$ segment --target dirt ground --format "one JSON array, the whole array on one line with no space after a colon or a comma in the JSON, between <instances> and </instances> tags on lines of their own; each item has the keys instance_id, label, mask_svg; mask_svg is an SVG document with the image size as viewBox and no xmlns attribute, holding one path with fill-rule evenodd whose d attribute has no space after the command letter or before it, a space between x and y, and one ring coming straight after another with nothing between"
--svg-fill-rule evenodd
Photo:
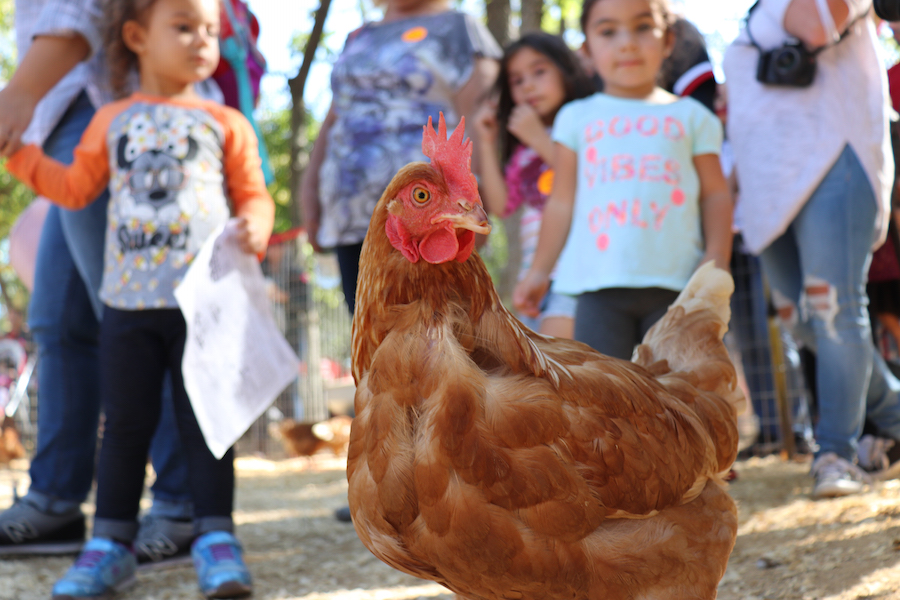
<instances>
[{"instance_id":1,"label":"dirt ground","mask_svg":"<svg viewBox=\"0 0 900 600\"><path fill-rule=\"evenodd\" d=\"M739 537L718 595L720 600L853 600L900 599L900 481L881 483L859 496L826 501L811 501L807 462L784 461L776 456L740 461L736 466L739 476L730 489L739 505L740 521ZM346 503L345 461L328 455L319 455L312 459L266 460L255 458L238 458L237 524L255 582L256 600L452 600L452 595L438 585L404 575L379 562L359 543L352 526L333 520L332 511ZM0 600L47 599L53 582L71 565L71 557L53 558L0 559ZM119 597L123 600L201 599L191 565L138 573L138 585ZM27 462L19 461L10 469L0 469L0 507L10 504L13 484L21 493L27 489Z\"/></svg>"}]
</instances>

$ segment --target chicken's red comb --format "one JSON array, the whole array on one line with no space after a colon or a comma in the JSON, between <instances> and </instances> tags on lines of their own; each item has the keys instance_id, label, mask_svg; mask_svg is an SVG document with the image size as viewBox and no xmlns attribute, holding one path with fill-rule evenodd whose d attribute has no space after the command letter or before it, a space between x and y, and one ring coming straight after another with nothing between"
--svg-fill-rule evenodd
<instances>
[{"instance_id":1,"label":"chicken's red comb","mask_svg":"<svg viewBox=\"0 0 900 600\"><path fill-rule=\"evenodd\" d=\"M423 154L430 158L433 164L443 169L457 167L462 163L467 170L471 168L472 139L464 139L465 129L465 121L464 116L448 140L446 132L446 124L443 113L440 111L438 131L434 130L431 116L427 125L423 127L423 137L422 148Z\"/></svg>"}]
</instances>

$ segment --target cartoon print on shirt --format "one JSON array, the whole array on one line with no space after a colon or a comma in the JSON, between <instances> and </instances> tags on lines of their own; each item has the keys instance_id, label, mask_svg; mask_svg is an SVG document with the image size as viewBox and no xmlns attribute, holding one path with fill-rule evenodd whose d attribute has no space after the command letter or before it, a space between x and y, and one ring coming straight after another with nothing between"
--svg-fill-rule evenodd
<instances>
[{"instance_id":1,"label":"cartoon print on shirt","mask_svg":"<svg viewBox=\"0 0 900 600\"><path fill-rule=\"evenodd\" d=\"M136 201L147 203L158 209L177 200L177 193L186 184L187 174L182 165L183 160L164 151L155 149L144 152L132 161L127 161L125 151L129 140L123 137L120 141L118 151L118 164L120 168L128 170L126 182ZM193 139L188 138L189 150L184 159L192 159L196 153L197 145Z\"/></svg>"},{"instance_id":2,"label":"cartoon print on shirt","mask_svg":"<svg viewBox=\"0 0 900 600\"><path fill-rule=\"evenodd\" d=\"M190 182L191 174L185 163L194 159L198 151L198 144L192 135L194 121L184 112L169 113L163 110L155 110L153 114L148 111L137 113L130 119L116 146L116 162L122 176L121 182L123 202L118 204L115 233L122 261L128 254L134 266L143 271L158 265L168 258L170 251L185 251L190 235L190 215L185 212L185 203L182 192Z\"/></svg>"},{"instance_id":3,"label":"cartoon print on shirt","mask_svg":"<svg viewBox=\"0 0 900 600\"><path fill-rule=\"evenodd\" d=\"M585 147L583 159L585 181L590 189L600 184L633 181L641 183L662 183L672 187L665 199L634 198L608 201L605 206L593 207L588 216L588 228L595 237L595 246L601 251L608 250L610 242L609 231L613 226L660 230L670 210L683 206L686 198L681 186L681 166L679 161L656 154L645 154L640 156L624 153L601 156L594 144L607 137L617 139L627 136L639 136L647 138L660 136L672 142L680 142L685 136L685 127L676 117L668 116L661 119L651 115L645 115L635 119L625 116L617 116L607 120L600 119L587 125L583 132Z\"/></svg>"}]
</instances>

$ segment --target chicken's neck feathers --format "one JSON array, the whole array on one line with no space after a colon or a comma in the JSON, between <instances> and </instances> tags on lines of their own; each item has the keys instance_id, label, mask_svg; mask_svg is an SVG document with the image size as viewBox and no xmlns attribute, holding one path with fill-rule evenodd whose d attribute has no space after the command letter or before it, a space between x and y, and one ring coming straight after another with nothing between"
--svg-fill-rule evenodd
<instances>
[{"instance_id":1,"label":"chicken's neck feathers","mask_svg":"<svg viewBox=\"0 0 900 600\"><path fill-rule=\"evenodd\" d=\"M368 369L373 355L388 331L376 325L384 323L397 308L416 304L420 306L419 313L436 324L463 308L468 319L477 325L486 312L495 313L500 327L505 328L520 350L525 368L536 376L547 378L558 388L561 378L570 379L572 375L566 367L541 351L532 338L540 335L529 331L506 309L497 293L485 264L476 252L463 262L452 261L440 264L431 264L424 261L411 262L392 246L385 232L387 213L383 197L375 211L361 253L352 339L353 351L353 374L357 382Z\"/></svg>"},{"instance_id":2,"label":"chicken's neck feathers","mask_svg":"<svg viewBox=\"0 0 900 600\"><path fill-rule=\"evenodd\" d=\"M357 381L368 368L372 355L383 339L384 327L379 327L396 307L420 304L424 315L428 307L435 320L449 314L451 303L464 303L469 312L476 317L489 307L500 304L486 268L476 253L463 263L452 261L441 264L431 264L424 261L411 262L392 246L385 232L387 213L382 200L377 206L361 252L355 311L353 322L353 372Z\"/></svg>"}]
</instances>

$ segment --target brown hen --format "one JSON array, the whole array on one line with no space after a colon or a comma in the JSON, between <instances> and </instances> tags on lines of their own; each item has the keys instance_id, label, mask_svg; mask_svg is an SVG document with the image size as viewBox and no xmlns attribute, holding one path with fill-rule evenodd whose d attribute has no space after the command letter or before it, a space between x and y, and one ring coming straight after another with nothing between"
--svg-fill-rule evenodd
<instances>
[{"instance_id":1,"label":"brown hen","mask_svg":"<svg viewBox=\"0 0 900 600\"><path fill-rule=\"evenodd\" d=\"M481 258L472 253L474 233L489 229L470 167L471 146L460 125L448 141L442 118L437 135L428 125L422 146L431 163L412 163L399 171L376 206L362 254L353 331L353 373L358 385L348 458L349 504L359 538L376 556L401 571L435 581L468 598L547 600L713 599L736 537L736 509L723 480L737 453L736 408L744 402L722 340L729 317L730 275L709 265L701 267L663 319L647 335L631 363L607 357L580 343L543 337L526 328L503 307Z\"/></svg>"},{"instance_id":2,"label":"brown hen","mask_svg":"<svg viewBox=\"0 0 900 600\"><path fill-rule=\"evenodd\" d=\"M327 449L336 455L346 454L352 418L345 415L337 415L316 423L303 423L287 418L279 422L269 424L270 435L282 442L286 454L291 457L311 456Z\"/></svg>"},{"instance_id":3,"label":"brown hen","mask_svg":"<svg viewBox=\"0 0 900 600\"><path fill-rule=\"evenodd\" d=\"M12 417L4 416L0 411L0 465L9 464L12 460L25 457L25 450L23 446L14 421Z\"/></svg>"}]
</instances>

